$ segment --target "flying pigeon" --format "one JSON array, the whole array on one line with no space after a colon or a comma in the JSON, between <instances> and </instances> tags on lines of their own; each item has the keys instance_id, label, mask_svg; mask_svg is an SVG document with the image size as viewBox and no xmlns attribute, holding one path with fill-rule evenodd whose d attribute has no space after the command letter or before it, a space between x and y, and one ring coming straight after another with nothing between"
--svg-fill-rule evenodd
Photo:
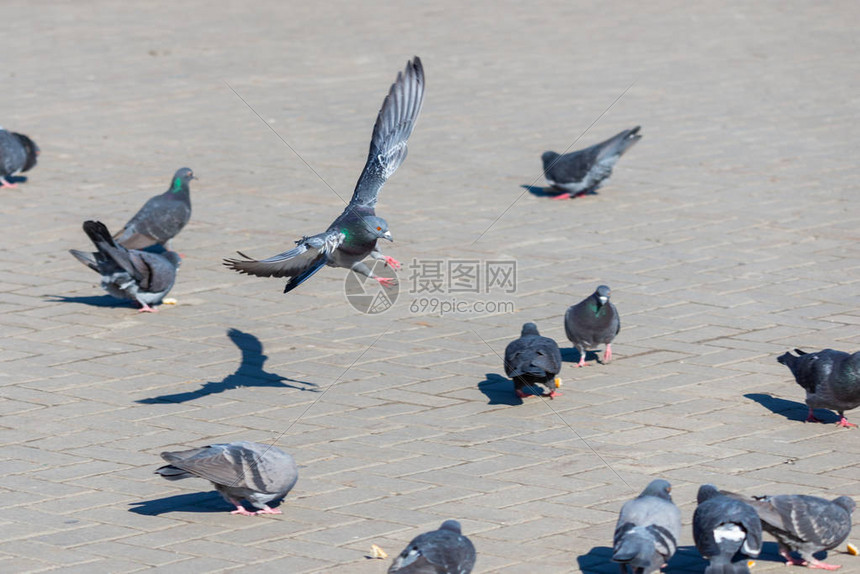
<instances>
[{"instance_id":1,"label":"flying pigeon","mask_svg":"<svg viewBox=\"0 0 860 574\"><path fill-rule=\"evenodd\" d=\"M85 221L82 227L98 251L94 253L87 253L72 249L69 252L82 263L100 274L102 288L114 297L135 301L141 305L140 312L157 312L157 308L151 306L161 303L174 284L180 258L177 253L165 250L161 253L127 249L114 241L105 225L98 221Z\"/></svg>"},{"instance_id":2,"label":"flying pigeon","mask_svg":"<svg viewBox=\"0 0 860 574\"><path fill-rule=\"evenodd\" d=\"M190 190L189 185L190 181L196 178L190 168L180 168L174 175L169 189L165 192L149 199L137 213L127 222L125 226L115 237L118 243L129 249L143 249L157 244L168 246L168 242L180 232L189 221L191 214Z\"/></svg>"},{"instance_id":3,"label":"flying pigeon","mask_svg":"<svg viewBox=\"0 0 860 574\"><path fill-rule=\"evenodd\" d=\"M697 497L698 504L693 517L693 537L697 548L702 556L711 562L705 570L705 574L751 574L746 561L732 563L732 559L739 550L751 557L758 556L762 548L762 526L755 508L744 502L721 494L714 485L707 484L700 486Z\"/></svg>"},{"instance_id":4,"label":"flying pigeon","mask_svg":"<svg viewBox=\"0 0 860 574\"><path fill-rule=\"evenodd\" d=\"M40 149L28 136L14 132L10 132L0 127L0 187L17 188L17 184L11 183L5 178L29 170L36 165Z\"/></svg>"},{"instance_id":5,"label":"flying pigeon","mask_svg":"<svg viewBox=\"0 0 860 574\"><path fill-rule=\"evenodd\" d=\"M263 260L256 260L238 252L243 260L225 259L224 264L235 271L262 277L288 277L283 293L291 291L326 265L351 269L387 287L393 286L395 280L376 276L362 260L369 256L397 270L401 263L390 257L382 254L376 245L379 239L393 240L387 222L374 213L379 192L387 180L403 162L407 154L407 142L422 107L425 83L423 67L419 58L415 57L397 77L382 105L374 127L367 161L357 183L350 203L325 232L295 241L297 247Z\"/></svg>"},{"instance_id":6,"label":"flying pigeon","mask_svg":"<svg viewBox=\"0 0 860 574\"><path fill-rule=\"evenodd\" d=\"M675 553L681 528L681 518L679 509L672 501L670 494L671 486L667 480L658 479L651 482L638 497L625 503L621 510L614 534L612 560L620 564L624 573L628 564L636 574L650 574L659 570Z\"/></svg>"},{"instance_id":7,"label":"flying pigeon","mask_svg":"<svg viewBox=\"0 0 860 574\"><path fill-rule=\"evenodd\" d=\"M539 384L545 386L550 390L549 397L552 398L561 394L555 390L560 383L560 379L556 384L556 377L561 370L562 360L560 351L556 342L551 338L540 336L537 327L534 323L524 323L520 338L509 343L506 348L504 362L506 375L513 379L517 397L524 398L528 396L521 390L525 387L529 387Z\"/></svg>"},{"instance_id":8,"label":"flying pigeon","mask_svg":"<svg viewBox=\"0 0 860 574\"><path fill-rule=\"evenodd\" d=\"M296 484L298 477L298 469L292 456L273 446L244 441L225 444L217 444L184 451L161 453L161 457L170 464L157 468L156 473L169 480L177 480L194 476L209 480L223 497L237 508L230 513L250 516L264 514L282 514L280 509L268 507L269 503L284 498ZM252 512L247 510L241 503L242 498L258 510Z\"/></svg>"},{"instance_id":9,"label":"flying pigeon","mask_svg":"<svg viewBox=\"0 0 860 574\"><path fill-rule=\"evenodd\" d=\"M585 149L561 155L555 152L547 151L542 154L544 174L549 185L565 192L552 199L565 199L586 194L597 189L611 176L613 167L620 157L643 136L639 135L640 125L632 129L623 131L608 140Z\"/></svg>"},{"instance_id":10,"label":"flying pigeon","mask_svg":"<svg viewBox=\"0 0 860 574\"><path fill-rule=\"evenodd\" d=\"M786 495L746 497L726 492L724 494L744 501L757 511L763 529L776 538L779 544L779 552L787 561L787 565L800 565L819 569L834 570L841 567L821 562L814 558L813 554L835 548L847 539L852 527L852 513L856 506L854 500L847 496L841 496L831 501L819 497L804 495ZM800 560L792 558L791 551L796 551L802 556Z\"/></svg>"},{"instance_id":11,"label":"flying pigeon","mask_svg":"<svg viewBox=\"0 0 860 574\"><path fill-rule=\"evenodd\" d=\"M565 314L564 323L565 331L568 338L579 351L580 355L579 367L585 366L586 350L602 344L606 344L603 360L604 364L612 359L611 342L620 331L620 319L616 308L609 300L611 292L609 287L601 284L594 293L582 301L568 308Z\"/></svg>"},{"instance_id":12,"label":"flying pigeon","mask_svg":"<svg viewBox=\"0 0 860 574\"><path fill-rule=\"evenodd\" d=\"M814 415L814 408L826 408L836 410L840 416L839 426L848 428L857 426L857 424L849 423L843 412L860 406L860 351L853 354L830 349L809 353L795 349L799 356L794 356L789 351L776 359L788 367L794 376L797 383L806 390L806 403L809 407L808 422L820 422Z\"/></svg>"},{"instance_id":13,"label":"flying pigeon","mask_svg":"<svg viewBox=\"0 0 860 574\"><path fill-rule=\"evenodd\" d=\"M436 530L422 534L413 539L394 561L388 570L388 574L469 574L473 569L476 559L475 547L469 539L461 534L461 524L455 520L447 520Z\"/></svg>"}]
</instances>

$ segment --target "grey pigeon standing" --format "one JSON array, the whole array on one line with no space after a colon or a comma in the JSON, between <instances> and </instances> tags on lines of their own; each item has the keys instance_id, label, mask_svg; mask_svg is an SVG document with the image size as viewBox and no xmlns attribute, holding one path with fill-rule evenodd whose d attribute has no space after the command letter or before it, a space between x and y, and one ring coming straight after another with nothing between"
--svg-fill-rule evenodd
<instances>
[{"instance_id":1,"label":"grey pigeon standing","mask_svg":"<svg viewBox=\"0 0 860 574\"><path fill-rule=\"evenodd\" d=\"M616 307L609 301L611 292L608 286L600 285L594 293L582 301L568 308L565 314L564 323L565 331L568 338L578 350L580 354L579 367L585 366L586 350L602 344L606 345L603 360L604 364L612 359L611 343L620 331L620 320Z\"/></svg>"},{"instance_id":2,"label":"grey pigeon standing","mask_svg":"<svg viewBox=\"0 0 860 574\"><path fill-rule=\"evenodd\" d=\"M800 565L818 569L834 570L841 567L821 562L814 558L815 553L835 548L847 539L852 527L852 513L856 506L854 500L847 496L841 496L831 501L819 497L804 495L778 495L747 498L733 493L724 493L734 498L742 499L757 511L763 529L774 537L779 542L779 552L787 561L787 565ZM792 558L791 551L799 552L801 560Z\"/></svg>"},{"instance_id":3,"label":"grey pigeon standing","mask_svg":"<svg viewBox=\"0 0 860 574\"><path fill-rule=\"evenodd\" d=\"M740 551L751 557L758 556L762 548L762 525L754 508L745 502L722 495L715 486L707 484L700 487L697 497L698 504L693 517L693 537L697 548L702 556L711 562L705 570L705 574L750 574L746 561L732 562L732 558Z\"/></svg>"},{"instance_id":4,"label":"grey pigeon standing","mask_svg":"<svg viewBox=\"0 0 860 574\"><path fill-rule=\"evenodd\" d=\"M118 243L130 249L143 249L157 244L168 246L168 242L180 232L188 222L191 216L190 181L196 178L190 168L180 168L173 176L170 187L166 192L150 198L115 237Z\"/></svg>"},{"instance_id":5,"label":"grey pigeon standing","mask_svg":"<svg viewBox=\"0 0 860 574\"><path fill-rule=\"evenodd\" d=\"M237 508L230 513L252 516L262 514L282 514L280 509L268 507L269 503L284 498L296 484L298 477L298 469L292 456L271 445L243 441L224 444L217 444L185 451L161 453L161 457L170 464L157 468L156 473L169 480L177 480L194 476L209 480L226 500ZM247 510L240 502L244 499L258 510L252 512Z\"/></svg>"},{"instance_id":6,"label":"grey pigeon standing","mask_svg":"<svg viewBox=\"0 0 860 574\"><path fill-rule=\"evenodd\" d=\"M388 574L469 574L473 569L476 559L476 553L475 548L471 541L461 533L461 524L455 520L447 520L436 530L422 534L412 540L394 561L388 570Z\"/></svg>"},{"instance_id":7,"label":"grey pigeon standing","mask_svg":"<svg viewBox=\"0 0 860 574\"><path fill-rule=\"evenodd\" d=\"M550 390L549 397L553 398L561 394L555 390L560 384L560 380L556 381L556 377L561 369L562 363L561 352L556 342L551 338L540 336L537 327L534 323L524 323L520 338L509 343L506 348L505 353L504 364L506 375L513 379L516 393L518 397L525 399L528 395L521 390L526 387L532 387L539 384Z\"/></svg>"},{"instance_id":8,"label":"grey pigeon standing","mask_svg":"<svg viewBox=\"0 0 860 574\"><path fill-rule=\"evenodd\" d=\"M263 260L255 260L239 252L244 260L230 259L223 260L226 266L238 272L263 277L288 277L283 293L291 291L326 265L347 268L389 287L394 284L394 280L376 276L363 261L368 256L381 261L396 270L400 268L400 263L391 257L383 255L376 245L379 239L393 240L386 221L374 214L379 192L387 180L403 162L407 154L407 142L422 107L425 83L423 67L419 58L415 57L397 77L382 105L374 127L367 161L357 183L350 203L325 232L295 241L297 247Z\"/></svg>"},{"instance_id":9,"label":"grey pigeon standing","mask_svg":"<svg viewBox=\"0 0 860 574\"><path fill-rule=\"evenodd\" d=\"M671 485L667 480L658 479L651 482L638 497L625 503L622 508L615 528L612 560L621 564L622 573L626 572L628 564L633 570L634 574L648 574L658 571L675 553L681 529L681 513L670 497Z\"/></svg>"},{"instance_id":10,"label":"grey pigeon standing","mask_svg":"<svg viewBox=\"0 0 860 574\"><path fill-rule=\"evenodd\" d=\"M544 174L549 185L565 192L554 197L554 199L565 199L595 191L611 176L613 167L620 157L643 136L639 135L640 125L632 129L623 131L608 140L585 149L561 155L555 152L547 151L542 154Z\"/></svg>"},{"instance_id":11,"label":"grey pigeon standing","mask_svg":"<svg viewBox=\"0 0 860 574\"><path fill-rule=\"evenodd\" d=\"M17 188L17 184L9 182L6 178L29 170L36 165L40 149L28 136L18 133L8 131L0 127L0 187Z\"/></svg>"},{"instance_id":12,"label":"grey pigeon standing","mask_svg":"<svg viewBox=\"0 0 860 574\"><path fill-rule=\"evenodd\" d=\"M82 227L98 251L94 253L87 253L72 249L70 253L82 263L100 274L102 288L114 297L135 301L141 305L140 312L157 312L157 308L151 306L160 304L173 286L181 259L177 253L166 250L162 253L134 250L130 250L116 243L103 223L96 221L85 221Z\"/></svg>"},{"instance_id":13,"label":"grey pigeon standing","mask_svg":"<svg viewBox=\"0 0 860 574\"><path fill-rule=\"evenodd\" d=\"M776 359L788 367L794 376L797 383L806 390L806 403L809 407L808 422L820 422L814 415L814 408L824 408L836 410L840 417L839 426L848 428L857 426L857 424L849 423L844 415L844 411L860 407L860 351L852 354L830 349L809 353L795 349L799 356L794 356L789 351Z\"/></svg>"}]
</instances>

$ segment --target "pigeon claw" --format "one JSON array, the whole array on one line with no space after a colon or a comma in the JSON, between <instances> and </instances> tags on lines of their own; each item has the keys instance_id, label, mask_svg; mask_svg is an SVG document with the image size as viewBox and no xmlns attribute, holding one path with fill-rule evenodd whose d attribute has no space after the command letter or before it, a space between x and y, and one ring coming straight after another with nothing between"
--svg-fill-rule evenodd
<instances>
[{"instance_id":1,"label":"pigeon claw","mask_svg":"<svg viewBox=\"0 0 860 574\"><path fill-rule=\"evenodd\" d=\"M395 259L389 256L384 256L385 265L392 268L395 270L401 270L401 263Z\"/></svg>"},{"instance_id":2,"label":"pigeon claw","mask_svg":"<svg viewBox=\"0 0 860 574\"><path fill-rule=\"evenodd\" d=\"M143 306L138 310L138 313L145 313L143 312L152 313L157 313L158 309L155 307L151 307L145 303L141 305Z\"/></svg>"},{"instance_id":3,"label":"pigeon claw","mask_svg":"<svg viewBox=\"0 0 860 574\"><path fill-rule=\"evenodd\" d=\"M603 362L606 363L610 362L612 358L612 355L611 344L607 344L606 347L603 358Z\"/></svg>"},{"instance_id":4,"label":"pigeon claw","mask_svg":"<svg viewBox=\"0 0 860 574\"><path fill-rule=\"evenodd\" d=\"M562 394L561 392L553 391L551 391L547 396L551 399L552 399L558 396L561 396Z\"/></svg>"},{"instance_id":5,"label":"pigeon claw","mask_svg":"<svg viewBox=\"0 0 860 574\"><path fill-rule=\"evenodd\" d=\"M0 188L16 188L18 187L16 183L12 183L8 182L5 178L0 177Z\"/></svg>"},{"instance_id":6,"label":"pigeon claw","mask_svg":"<svg viewBox=\"0 0 860 574\"><path fill-rule=\"evenodd\" d=\"M375 278L380 284L381 285L387 288L389 288L393 287L396 283L396 279L390 278L379 277L375 277Z\"/></svg>"},{"instance_id":7,"label":"pigeon claw","mask_svg":"<svg viewBox=\"0 0 860 574\"><path fill-rule=\"evenodd\" d=\"M262 515L265 514L276 514L274 515L282 514L281 510L277 508L271 508L267 506L264 506L264 508L259 510L252 514Z\"/></svg>"},{"instance_id":8,"label":"pigeon claw","mask_svg":"<svg viewBox=\"0 0 860 574\"><path fill-rule=\"evenodd\" d=\"M837 426L845 428L854 428L858 426L857 424L848 422L846 418L843 415L840 420L837 424Z\"/></svg>"},{"instance_id":9,"label":"pigeon claw","mask_svg":"<svg viewBox=\"0 0 860 574\"><path fill-rule=\"evenodd\" d=\"M258 513L249 511L242 506L241 505L237 505L235 510L231 511L231 514L236 515L250 516L254 516Z\"/></svg>"},{"instance_id":10,"label":"pigeon claw","mask_svg":"<svg viewBox=\"0 0 860 574\"><path fill-rule=\"evenodd\" d=\"M569 199L572 197L571 193L567 192L565 192L552 197L552 200L562 200Z\"/></svg>"},{"instance_id":11,"label":"pigeon claw","mask_svg":"<svg viewBox=\"0 0 860 574\"><path fill-rule=\"evenodd\" d=\"M814 569L835 570L841 569L841 565L830 564L815 560L806 564L808 568Z\"/></svg>"}]
</instances>

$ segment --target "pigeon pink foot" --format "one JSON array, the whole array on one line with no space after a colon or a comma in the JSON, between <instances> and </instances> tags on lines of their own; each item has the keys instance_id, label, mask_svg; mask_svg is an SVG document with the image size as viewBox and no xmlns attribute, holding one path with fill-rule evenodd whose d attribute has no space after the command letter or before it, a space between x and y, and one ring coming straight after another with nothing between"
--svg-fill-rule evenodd
<instances>
[{"instance_id":1,"label":"pigeon pink foot","mask_svg":"<svg viewBox=\"0 0 860 574\"><path fill-rule=\"evenodd\" d=\"M844 415L843 415L840 420L837 424L837 426L847 428L853 428L858 426L857 424L848 422Z\"/></svg>"},{"instance_id":2,"label":"pigeon pink foot","mask_svg":"<svg viewBox=\"0 0 860 574\"><path fill-rule=\"evenodd\" d=\"M553 391L551 391L547 396L551 399L552 399L558 396L561 396L562 394L561 392Z\"/></svg>"},{"instance_id":3,"label":"pigeon pink foot","mask_svg":"<svg viewBox=\"0 0 860 574\"><path fill-rule=\"evenodd\" d=\"M236 503L236 509L230 512L234 515L252 516L256 516L257 512L251 512L246 509L242 506Z\"/></svg>"},{"instance_id":4,"label":"pigeon pink foot","mask_svg":"<svg viewBox=\"0 0 860 574\"><path fill-rule=\"evenodd\" d=\"M381 285L387 288L390 288L394 286L397 280L390 278L378 277L374 277L380 284Z\"/></svg>"},{"instance_id":5,"label":"pigeon pink foot","mask_svg":"<svg viewBox=\"0 0 860 574\"><path fill-rule=\"evenodd\" d=\"M569 199L572 197L570 193L566 192L552 197L552 200L562 200Z\"/></svg>"},{"instance_id":6,"label":"pigeon pink foot","mask_svg":"<svg viewBox=\"0 0 860 574\"><path fill-rule=\"evenodd\" d=\"M18 188L17 184L8 182L5 178L0 177L0 188Z\"/></svg>"},{"instance_id":7,"label":"pigeon pink foot","mask_svg":"<svg viewBox=\"0 0 860 574\"><path fill-rule=\"evenodd\" d=\"M386 265L394 269L395 270L400 270L401 266L401 263L395 259L389 256L384 256L384 260Z\"/></svg>"},{"instance_id":8,"label":"pigeon pink foot","mask_svg":"<svg viewBox=\"0 0 860 574\"><path fill-rule=\"evenodd\" d=\"M800 559L796 559L790 555L790 551L785 548L780 548L779 553L782 557L786 559L786 566L806 566L808 563L804 560Z\"/></svg>"},{"instance_id":9,"label":"pigeon pink foot","mask_svg":"<svg viewBox=\"0 0 860 574\"><path fill-rule=\"evenodd\" d=\"M259 510L255 513L253 513L258 515L267 514L276 514L274 515L282 514L281 510L277 508L271 508L267 506L264 506L264 508Z\"/></svg>"},{"instance_id":10,"label":"pigeon pink foot","mask_svg":"<svg viewBox=\"0 0 860 574\"><path fill-rule=\"evenodd\" d=\"M603 361L605 363L611 362L612 356L611 344L607 344L606 347L604 354Z\"/></svg>"},{"instance_id":11,"label":"pigeon pink foot","mask_svg":"<svg viewBox=\"0 0 860 574\"><path fill-rule=\"evenodd\" d=\"M836 570L840 569L841 565L828 564L820 561L814 560L811 562L807 563L807 566L812 569Z\"/></svg>"},{"instance_id":12,"label":"pigeon pink foot","mask_svg":"<svg viewBox=\"0 0 860 574\"><path fill-rule=\"evenodd\" d=\"M138 313L145 313L143 312L152 313L157 313L158 309L154 307L150 307L150 306L144 303L142 303L142 307L138 310Z\"/></svg>"}]
</instances>

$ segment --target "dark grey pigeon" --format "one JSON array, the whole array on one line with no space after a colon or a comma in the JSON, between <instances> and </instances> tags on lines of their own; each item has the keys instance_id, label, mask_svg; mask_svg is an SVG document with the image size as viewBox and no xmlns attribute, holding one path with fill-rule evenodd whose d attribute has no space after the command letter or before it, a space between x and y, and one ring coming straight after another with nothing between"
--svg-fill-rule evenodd
<instances>
[{"instance_id":1,"label":"dark grey pigeon","mask_svg":"<svg viewBox=\"0 0 860 574\"><path fill-rule=\"evenodd\" d=\"M461 524L455 520L447 520L436 530L422 534L412 540L394 561L388 570L388 574L469 574L473 569L476 559L476 553L475 548L471 541L461 533Z\"/></svg>"},{"instance_id":2,"label":"dark grey pigeon","mask_svg":"<svg viewBox=\"0 0 860 574\"><path fill-rule=\"evenodd\" d=\"M758 556L762 548L762 526L755 509L744 502L721 494L715 486L707 484L700 487L697 497L698 504L693 517L693 535L696 546L702 556L711 562L705 570L705 574L751 574L746 561L732 562L733 557L740 551L751 557Z\"/></svg>"},{"instance_id":3,"label":"dark grey pigeon","mask_svg":"<svg viewBox=\"0 0 860 574\"><path fill-rule=\"evenodd\" d=\"M625 503L621 510L614 534L612 560L621 564L622 573L626 572L628 566L633 569L634 574L650 574L659 570L675 553L681 528L681 513L670 497L671 485L667 480L658 479L651 482L638 497Z\"/></svg>"},{"instance_id":4,"label":"dark grey pigeon","mask_svg":"<svg viewBox=\"0 0 860 574\"><path fill-rule=\"evenodd\" d=\"M603 360L604 364L612 359L611 343L620 331L620 320L616 307L609 301L611 292L608 286L600 285L594 293L582 301L568 308L565 314L564 323L566 335L580 353L579 367L584 366L587 349L606 344Z\"/></svg>"},{"instance_id":5,"label":"dark grey pigeon","mask_svg":"<svg viewBox=\"0 0 860 574\"><path fill-rule=\"evenodd\" d=\"M551 151L543 152L542 157L545 178L549 185L564 192L553 199L565 199L595 191L611 176L613 167L620 157L643 136L639 135L640 125L632 129L623 131L610 139L585 149L561 155Z\"/></svg>"},{"instance_id":6,"label":"dark grey pigeon","mask_svg":"<svg viewBox=\"0 0 860 574\"><path fill-rule=\"evenodd\" d=\"M225 259L224 264L235 271L262 277L288 277L283 293L291 291L326 265L351 269L387 287L394 285L394 280L376 276L363 261L367 256L383 261L395 270L400 268L400 263L391 257L383 255L376 245L379 239L393 240L386 221L374 214L379 192L387 180L403 162L407 154L407 141L412 132L423 102L425 82L423 67L419 58L415 57L397 77L382 105L374 127L367 161L357 183L351 200L340 216L324 232L296 241L297 247L263 260L255 260L240 252L243 260Z\"/></svg>"},{"instance_id":7,"label":"dark grey pigeon","mask_svg":"<svg viewBox=\"0 0 860 574\"><path fill-rule=\"evenodd\" d=\"M799 356L794 356L789 351L776 359L788 367L794 376L797 383L806 390L806 403L809 407L808 422L820 422L814 415L814 408L824 408L836 410L840 416L839 426L848 428L857 426L857 424L849 423L844 415L844 411L860 407L860 351L852 354L830 349L809 353L795 349Z\"/></svg>"},{"instance_id":8,"label":"dark grey pigeon","mask_svg":"<svg viewBox=\"0 0 860 574\"><path fill-rule=\"evenodd\" d=\"M94 253L87 253L72 249L70 253L85 265L101 274L101 287L114 297L135 301L141 305L140 312L157 312L157 308L151 306L160 304L174 284L180 261L178 253L165 250L161 253L135 250L130 250L116 243L103 223L96 221L85 221L82 228L98 250Z\"/></svg>"},{"instance_id":9,"label":"dark grey pigeon","mask_svg":"<svg viewBox=\"0 0 860 574\"><path fill-rule=\"evenodd\" d=\"M143 249L157 244L169 247L168 242L180 232L188 222L191 216L190 181L196 178L190 168L181 168L174 174L170 187L166 192L150 198L115 237L118 243L130 249Z\"/></svg>"},{"instance_id":10,"label":"dark grey pigeon","mask_svg":"<svg viewBox=\"0 0 860 574\"><path fill-rule=\"evenodd\" d=\"M9 182L6 178L29 170L36 165L40 149L28 136L0 128L0 187L17 187L17 184Z\"/></svg>"},{"instance_id":11,"label":"dark grey pigeon","mask_svg":"<svg viewBox=\"0 0 860 574\"><path fill-rule=\"evenodd\" d=\"M271 445L243 441L224 444L219 444L183 451L161 453L161 457L170 464L157 469L156 473L169 480L177 480L194 476L209 480L223 497L237 508L230 513L252 516L262 514L282 514L280 509L268 507L269 503L284 498L296 484L298 477L297 466L292 456ZM244 499L257 510L253 512L247 510L240 502Z\"/></svg>"},{"instance_id":12,"label":"dark grey pigeon","mask_svg":"<svg viewBox=\"0 0 860 574\"><path fill-rule=\"evenodd\" d=\"M540 336L537 327L534 323L524 323L520 338L509 343L506 348L505 353L504 364L506 375L514 381L515 391L518 397L525 398L529 395L523 392L523 388L538 385L545 386L550 392L548 397L552 398L561 394L555 390L560 384L560 379L556 385L556 377L561 370L562 362L560 350L556 342L551 338Z\"/></svg>"},{"instance_id":13,"label":"dark grey pigeon","mask_svg":"<svg viewBox=\"0 0 860 574\"><path fill-rule=\"evenodd\" d=\"M804 495L783 495L754 497L750 498L731 493L724 493L729 496L743 500L757 511L762 527L778 541L780 554L787 560L787 565L800 565L821 569L834 570L841 567L818 561L813 555L818 552L833 549L847 539L852 527L852 513L857 505L851 497L841 496L831 501L819 497ZM792 550L798 552L801 557L800 561L791 555Z\"/></svg>"}]
</instances>

